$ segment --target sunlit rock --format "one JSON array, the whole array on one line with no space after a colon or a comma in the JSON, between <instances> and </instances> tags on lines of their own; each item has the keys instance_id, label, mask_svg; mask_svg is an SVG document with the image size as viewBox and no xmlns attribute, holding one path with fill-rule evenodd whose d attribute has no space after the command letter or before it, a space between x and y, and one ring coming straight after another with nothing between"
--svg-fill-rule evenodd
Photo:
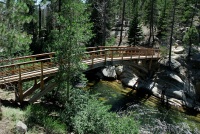
<instances>
[{"instance_id":1,"label":"sunlit rock","mask_svg":"<svg viewBox=\"0 0 200 134\"><path fill-rule=\"evenodd\" d=\"M106 77L111 78L116 78L117 76L115 69L115 66L109 66L103 69L102 70L103 75Z\"/></svg>"},{"instance_id":2,"label":"sunlit rock","mask_svg":"<svg viewBox=\"0 0 200 134\"><path fill-rule=\"evenodd\" d=\"M27 128L26 123L25 125L22 121L18 121L16 125L16 129L19 134L25 134L27 132Z\"/></svg>"}]
</instances>

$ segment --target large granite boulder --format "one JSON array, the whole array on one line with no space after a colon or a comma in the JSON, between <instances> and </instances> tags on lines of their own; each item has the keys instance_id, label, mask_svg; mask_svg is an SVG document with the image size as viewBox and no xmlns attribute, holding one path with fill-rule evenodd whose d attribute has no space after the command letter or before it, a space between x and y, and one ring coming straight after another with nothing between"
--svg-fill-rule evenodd
<instances>
[{"instance_id":1,"label":"large granite boulder","mask_svg":"<svg viewBox=\"0 0 200 134\"><path fill-rule=\"evenodd\" d=\"M105 77L112 78L117 78L117 75L115 70L115 66L109 66L107 67L102 69L102 72Z\"/></svg>"}]
</instances>

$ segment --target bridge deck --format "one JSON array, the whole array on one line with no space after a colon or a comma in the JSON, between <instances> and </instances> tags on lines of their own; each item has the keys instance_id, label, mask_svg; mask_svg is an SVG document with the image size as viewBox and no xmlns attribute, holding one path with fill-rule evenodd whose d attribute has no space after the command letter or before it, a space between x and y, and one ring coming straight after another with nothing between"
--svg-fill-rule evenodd
<instances>
[{"instance_id":1,"label":"bridge deck","mask_svg":"<svg viewBox=\"0 0 200 134\"><path fill-rule=\"evenodd\" d=\"M26 81L32 79L40 79L40 88L43 89L44 85L44 81L42 80L46 77L54 75L58 70L58 65L57 65L52 62L52 58L55 53L51 52L52 53L46 53L42 54L19 57L13 59L0 61L0 74L0 85L11 83L18 83L18 87L19 89L17 94L19 95L20 100L23 100L22 83L24 81ZM118 63L121 62L129 60L139 60L146 59L151 60L160 58L160 51L157 49L148 48L128 47L105 47L99 46L101 47L93 47L87 48L88 51L84 53L89 56L86 57L88 58L83 58L82 63L88 65L88 69L91 69L105 65ZM12 64L8 64L10 60ZM41 58L40 61L36 59ZM30 93L33 92L31 88ZM36 82L35 85L37 85Z\"/></svg>"}]
</instances>

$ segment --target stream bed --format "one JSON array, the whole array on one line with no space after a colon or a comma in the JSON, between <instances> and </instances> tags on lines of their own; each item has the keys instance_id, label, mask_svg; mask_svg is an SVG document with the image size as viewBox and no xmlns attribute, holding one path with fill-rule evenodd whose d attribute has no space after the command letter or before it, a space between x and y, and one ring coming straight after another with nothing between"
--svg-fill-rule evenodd
<instances>
[{"instance_id":1,"label":"stream bed","mask_svg":"<svg viewBox=\"0 0 200 134\"><path fill-rule=\"evenodd\" d=\"M99 93L99 99L105 102L105 104L111 105L111 111L123 115L130 116L130 118L133 118L139 122L141 127L140 133L171 133L200 134L200 114L193 110L180 107L171 106L163 102L158 98L151 95L146 94L145 91L136 91L126 87L123 87L119 81L105 81L101 80L95 83L93 82L88 83L88 87L93 94Z\"/></svg>"}]
</instances>

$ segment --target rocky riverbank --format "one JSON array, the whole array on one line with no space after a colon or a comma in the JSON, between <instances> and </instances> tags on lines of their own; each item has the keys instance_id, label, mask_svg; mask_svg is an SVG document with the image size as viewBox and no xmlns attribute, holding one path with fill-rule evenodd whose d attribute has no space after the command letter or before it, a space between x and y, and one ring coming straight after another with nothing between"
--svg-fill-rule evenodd
<instances>
[{"instance_id":1,"label":"rocky riverbank","mask_svg":"<svg viewBox=\"0 0 200 134\"><path fill-rule=\"evenodd\" d=\"M128 64L124 64L115 66L108 66L102 69L97 73L97 77L102 78L109 78L116 79L122 82L123 85L130 87L134 90L140 90L145 91L145 93L153 95L160 98L165 102L178 107L185 107L193 109L200 111L200 83L199 79L200 75L199 66L200 62L198 56L200 55L194 55L188 60L184 52L184 48L180 46L173 46L173 54L171 64L171 68L168 67L168 57L161 58L158 62L158 68L153 72L148 72L144 70L146 69L141 69L137 68L133 65ZM141 68L145 68L144 66L140 65ZM139 61L137 64L140 64Z\"/></svg>"}]
</instances>

